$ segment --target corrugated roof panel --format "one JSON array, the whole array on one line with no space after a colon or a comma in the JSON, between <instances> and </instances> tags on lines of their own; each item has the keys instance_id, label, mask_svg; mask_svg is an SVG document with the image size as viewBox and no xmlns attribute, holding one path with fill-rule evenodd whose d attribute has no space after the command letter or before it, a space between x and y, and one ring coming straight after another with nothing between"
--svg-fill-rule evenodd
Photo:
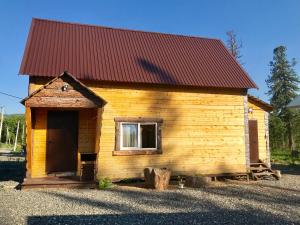
<instances>
[{"instance_id":1,"label":"corrugated roof panel","mask_svg":"<svg viewBox=\"0 0 300 225\"><path fill-rule=\"evenodd\" d=\"M163 84L186 86L213 87L240 88L256 88L256 85L230 54L220 40L158 33L108 28L99 26L77 24L37 19L33 19L20 70L20 74L25 74L35 76L44 76L53 77L65 71L69 71L77 78L83 80L111 81L120 82Z\"/></svg>"}]
</instances>

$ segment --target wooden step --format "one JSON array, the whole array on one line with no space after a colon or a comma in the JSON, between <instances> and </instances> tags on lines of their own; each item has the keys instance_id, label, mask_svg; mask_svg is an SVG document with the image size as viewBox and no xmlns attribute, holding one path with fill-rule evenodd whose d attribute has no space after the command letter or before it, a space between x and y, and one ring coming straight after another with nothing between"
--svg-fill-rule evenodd
<instances>
[{"instance_id":1,"label":"wooden step","mask_svg":"<svg viewBox=\"0 0 300 225\"><path fill-rule=\"evenodd\" d=\"M47 177L43 178L25 178L22 184L21 185L21 189L43 188L45 187L54 188L96 188L96 182L92 181L80 181L79 177L64 177L66 178L58 177Z\"/></svg>"},{"instance_id":2,"label":"wooden step","mask_svg":"<svg viewBox=\"0 0 300 225\"><path fill-rule=\"evenodd\" d=\"M256 176L264 176L271 175L275 175L275 173L271 172L265 172L257 173L253 172L253 175Z\"/></svg>"},{"instance_id":3,"label":"wooden step","mask_svg":"<svg viewBox=\"0 0 300 225\"><path fill-rule=\"evenodd\" d=\"M250 167L250 170L253 171L260 171L269 170L271 173L271 169L266 167Z\"/></svg>"},{"instance_id":4,"label":"wooden step","mask_svg":"<svg viewBox=\"0 0 300 225\"><path fill-rule=\"evenodd\" d=\"M254 165L260 166L261 165L266 167L265 163L257 162L259 163L250 163L250 166L256 166Z\"/></svg>"},{"instance_id":5,"label":"wooden step","mask_svg":"<svg viewBox=\"0 0 300 225\"><path fill-rule=\"evenodd\" d=\"M263 161L259 160L259 162L254 163L250 163L250 169L252 177L255 180L262 178L264 176L271 176L277 178L275 179L280 179L280 177L266 164Z\"/></svg>"}]
</instances>

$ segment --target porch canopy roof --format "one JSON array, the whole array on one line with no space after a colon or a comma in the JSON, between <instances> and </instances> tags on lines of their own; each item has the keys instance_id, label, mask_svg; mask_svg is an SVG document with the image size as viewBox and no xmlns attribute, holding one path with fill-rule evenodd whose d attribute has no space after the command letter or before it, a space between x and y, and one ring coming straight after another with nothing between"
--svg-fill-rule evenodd
<instances>
[{"instance_id":1,"label":"porch canopy roof","mask_svg":"<svg viewBox=\"0 0 300 225\"><path fill-rule=\"evenodd\" d=\"M248 95L248 101L257 105L258 105L264 109L265 111L270 112L273 110L272 104L271 106L269 103L268 103L260 99L249 94Z\"/></svg>"},{"instance_id":2,"label":"porch canopy roof","mask_svg":"<svg viewBox=\"0 0 300 225\"><path fill-rule=\"evenodd\" d=\"M294 100L291 101L287 106L287 108L300 108L300 95L299 95L295 97Z\"/></svg>"},{"instance_id":3,"label":"porch canopy roof","mask_svg":"<svg viewBox=\"0 0 300 225\"><path fill-rule=\"evenodd\" d=\"M105 100L104 100L93 91L66 71L60 75L56 77L49 82L39 88L32 93L20 102L27 107L38 107L61 108L97 108L101 107L106 104Z\"/></svg>"}]
</instances>

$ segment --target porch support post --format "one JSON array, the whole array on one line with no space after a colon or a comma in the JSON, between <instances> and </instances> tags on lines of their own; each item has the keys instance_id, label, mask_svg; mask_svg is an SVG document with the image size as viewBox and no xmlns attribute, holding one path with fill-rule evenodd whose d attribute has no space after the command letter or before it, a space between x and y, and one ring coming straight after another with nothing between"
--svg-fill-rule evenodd
<instances>
[{"instance_id":1,"label":"porch support post","mask_svg":"<svg viewBox=\"0 0 300 225\"><path fill-rule=\"evenodd\" d=\"M99 158L100 150L100 143L101 133L102 121L103 107L97 109L97 117L96 132L95 149L95 153L97 153L97 156L95 168L95 178L97 181L98 173Z\"/></svg>"},{"instance_id":2,"label":"porch support post","mask_svg":"<svg viewBox=\"0 0 300 225\"><path fill-rule=\"evenodd\" d=\"M30 107L26 107L25 112L25 116L26 134L26 178L30 178L31 177L32 159L32 122L31 109Z\"/></svg>"}]
</instances>

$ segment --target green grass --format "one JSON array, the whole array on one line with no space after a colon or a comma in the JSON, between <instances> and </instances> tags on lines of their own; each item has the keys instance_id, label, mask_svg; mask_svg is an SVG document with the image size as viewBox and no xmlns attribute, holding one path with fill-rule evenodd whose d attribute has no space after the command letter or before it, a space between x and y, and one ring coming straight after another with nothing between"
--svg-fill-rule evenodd
<instances>
[{"instance_id":1,"label":"green grass","mask_svg":"<svg viewBox=\"0 0 300 225\"><path fill-rule=\"evenodd\" d=\"M0 148L7 149L12 149L13 147L13 146L8 144L2 143L0 143Z\"/></svg>"},{"instance_id":2,"label":"green grass","mask_svg":"<svg viewBox=\"0 0 300 225\"><path fill-rule=\"evenodd\" d=\"M293 165L300 165L300 158L293 158L290 151L286 149L273 149L275 150L271 150L271 161L276 164ZM300 157L300 152L299 155Z\"/></svg>"},{"instance_id":3,"label":"green grass","mask_svg":"<svg viewBox=\"0 0 300 225\"><path fill-rule=\"evenodd\" d=\"M15 145L11 145L3 143L0 142L0 149L7 149L12 150L14 146ZM20 152L22 149L22 145L18 143L17 145L16 152Z\"/></svg>"},{"instance_id":4,"label":"green grass","mask_svg":"<svg viewBox=\"0 0 300 225\"><path fill-rule=\"evenodd\" d=\"M98 184L99 189L105 189L114 187L114 186L110 179L108 178L100 178L99 181L99 186Z\"/></svg>"}]
</instances>

